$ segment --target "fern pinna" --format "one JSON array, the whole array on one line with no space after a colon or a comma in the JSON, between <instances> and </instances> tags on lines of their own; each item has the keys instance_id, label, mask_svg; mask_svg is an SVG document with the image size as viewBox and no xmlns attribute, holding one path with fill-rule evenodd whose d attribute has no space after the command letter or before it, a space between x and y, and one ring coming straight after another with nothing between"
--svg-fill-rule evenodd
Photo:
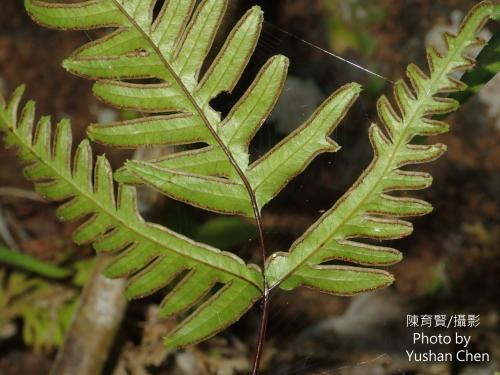
<instances>
[{"instance_id":1,"label":"fern pinna","mask_svg":"<svg viewBox=\"0 0 500 375\"><path fill-rule=\"evenodd\" d=\"M340 88L315 111L308 120L261 158L250 164L248 145L273 108L285 81L288 62L284 56L273 56L261 69L254 81L225 118L210 105L210 101L222 92L234 89L254 50L262 25L262 13L258 7L251 8L236 25L206 72L200 77L201 68L211 47L227 5L225 0L169 0L163 2L158 15L154 15L155 0L93 0L70 3L25 0L25 7L34 20L49 27L67 29L114 28L109 34L78 49L63 65L70 72L95 80L94 91L98 98L116 107L151 113L148 117L105 125L95 124L87 128L90 140L111 146L133 148L149 145L204 145L147 162L128 161L114 176L119 185L119 193L115 203L111 170L104 156L98 158L93 172L89 142L84 139L71 163L69 123L64 121L57 126L55 141L51 147L49 119L43 118L38 124L33 138L34 105L29 102L18 120L17 113L21 90L1 110L0 125L6 136L7 143L20 149L19 158L29 163L25 173L35 184L38 191L49 199L63 201L59 214L63 220L86 219L74 235L78 243L92 242L97 251L121 252L106 273L112 277L131 276L126 295L131 298L146 296L175 281L175 286L162 302L162 313L169 316L197 306L174 330L166 341L169 346L178 347L197 342L218 332L235 321L257 301L276 287L288 290L305 286L340 295L349 295L390 285L394 279L388 272L367 266L386 266L399 261L402 255L397 250L360 241L364 238L380 240L404 237L412 232L412 224L397 218L428 213L432 206L421 200L391 195L390 191L423 189L431 184L431 178L428 174L400 169L406 165L426 162L441 156L444 145L417 146L410 143L414 136L439 134L447 130L447 124L430 119L431 115L455 110L457 102L436 95L462 89L462 85L448 75L454 71L470 67L473 61L463 55L467 47L480 42L476 34L494 10L487 1L475 7L456 36L444 35L449 49L443 57L432 49L428 49L429 77L412 64L407 71L412 86L398 80L394 90L398 111L383 96L378 103L379 116L385 130L374 123L369 130L375 154L373 161L347 193L294 243L288 252L273 254L262 267L247 265L236 256L193 241L169 230L143 221L135 210L135 184L143 184L190 205L225 214L236 214L254 218L260 230L263 254L265 250L260 214L262 207L275 196L320 153L336 151L339 147L329 136L360 93L360 86L353 83ZM330 264L338 259L363 266L351 267Z\"/></svg>"},{"instance_id":2,"label":"fern pinna","mask_svg":"<svg viewBox=\"0 0 500 375\"><path fill-rule=\"evenodd\" d=\"M437 95L463 90L467 86L452 77L451 73L473 67L474 60L464 54L469 46L485 44L477 35L493 12L492 4L482 3L474 8L463 23L457 35L445 33L443 37L449 50L442 56L432 47L428 48L427 55L430 73L429 77L413 63L409 65L406 72L411 85L401 79L394 84L394 96L397 106L397 111L383 95L377 102L379 118L386 131L376 124L372 124L369 130L370 141L374 150L373 160L347 192L315 223L292 245L288 253L273 254L266 272L270 285L290 289L303 285L336 294L349 294L360 291L359 284L352 290L351 283L362 280L367 269L324 265L319 264L333 260L344 260L363 265L387 265L399 261L402 255L396 250L355 240L361 238L384 240L401 238L410 235L413 229L411 224L399 217L425 215L433 209L426 201L387 194L394 191L424 189L432 184L432 177L427 173L411 171L401 167L432 161L442 155L446 148L444 144L422 145L410 144L414 137L420 135L431 136L448 131L448 124L432 119L432 115L449 113L459 107L456 100ZM393 282L390 277L386 276L387 283Z\"/></svg>"},{"instance_id":3,"label":"fern pinna","mask_svg":"<svg viewBox=\"0 0 500 375\"><path fill-rule=\"evenodd\" d=\"M194 315L178 327L178 333L171 338L178 346L193 338L209 336L220 321L227 322L238 318L260 296L263 287L261 275L255 267L249 266L232 254L223 252L190 240L156 225L145 223L136 211L135 188L121 184L116 202L114 194L111 169L105 157L98 157L93 172L91 147L85 139L78 147L72 163L70 154L72 144L69 122L63 121L57 125L53 148L51 144L51 123L47 117L42 118L36 126L34 138L34 105L30 101L25 107L20 118L17 118L17 110L23 89L19 88L14 94L8 106L2 108L2 130L6 132L6 144L19 147L19 158L28 164L24 171L27 178L35 182L35 190L48 199L66 202L59 208L58 215L62 220L74 220L89 217L74 233L74 241L80 244L93 242L96 250L101 252L123 250L106 272L109 277L120 277L135 274L130 280L126 291L127 297L132 298L144 296L154 292L170 282L183 271L190 270L166 298L162 306L162 315L178 313L190 307L205 295L217 281L226 285L204 303Z\"/></svg>"}]
</instances>

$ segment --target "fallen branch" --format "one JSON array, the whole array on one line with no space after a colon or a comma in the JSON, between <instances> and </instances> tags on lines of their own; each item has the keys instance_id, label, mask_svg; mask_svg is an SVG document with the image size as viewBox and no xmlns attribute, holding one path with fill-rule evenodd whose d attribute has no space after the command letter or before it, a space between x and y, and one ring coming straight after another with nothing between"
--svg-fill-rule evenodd
<instances>
[{"instance_id":1,"label":"fallen branch","mask_svg":"<svg viewBox=\"0 0 500 375\"><path fill-rule=\"evenodd\" d=\"M124 297L125 279L108 279L101 274L110 260L107 256L99 255L91 277L83 291L79 307L76 312L62 347L59 351L50 373L52 375L100 375L104 367L125 313L127 302Z\"/></svg>"}]
</instances>

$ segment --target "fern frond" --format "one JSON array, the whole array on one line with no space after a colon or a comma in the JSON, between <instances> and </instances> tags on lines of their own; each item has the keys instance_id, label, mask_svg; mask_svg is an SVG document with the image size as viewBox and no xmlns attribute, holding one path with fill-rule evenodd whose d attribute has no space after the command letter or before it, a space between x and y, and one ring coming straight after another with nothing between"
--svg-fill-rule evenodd
<instances>
[{"instance_id":1,"label":"fern frond","mask_svg":"<svg viewBox=\"0 0 500 375\"><path fill-rule=\"evenodd\" d=\"M288 68L288 60L282 56L274 56L264 65L251 85L226 118L222 119L220 114L210 106L210 101L222 92L231 92L239 80L255 48L263 23L262 12L259 7L252 7L235 26L206 72L200 78L200 70L210 50L227 5L227 0L203 0L196 5L194 0L166 0L159 14L154 20L152 9L157 1L119 0L95 0L66 4L32 0L25 0L26 9L35 21L47 26L60 29L117 28L114 32L82 47L62 64L72 73L95 80L94 93L101 100L116 107L151 113L150 117L104 125L93 124L88 130L89 139L111 146L133 148L146 145L162 145L205 144L201 148L176 153L163 159L146 162L129 162L114 176L118 181L130 184L145 184L173 198L204 209L226 214L237 214L251 217L267 203L295 176L304 170L314 157L323 152L332 152L340 148L329 137L360 92L359 84L346 85L328 98L309 120L253 165L249 165L248 145L268 116L281 92ZM153 78L155 83L137 82L143 78Z\"/></svg>"},{"instance_id":2,"label":"fern frond","mask_svg":"<svg viewBox=\"0 0 500 375\"><path fill-rule=\"evenodd\" d=\"M68 3L25 0L25 7L34 20L46 26L61 29L114 28L109 34L78 49L62 64L71 73L96 80L92 90L100 100L115 107L150 113L149 117L103 125L94 123L87 129L90 140L115 147L134 148L149 145L191 145L192 150L178 152L160 160L144 162L129 161L114 176L120 184L117 204L112 189L111 172L104 156L96 162L94 186L88 182L91 154L86 140L79 147L71 173L69 148L64 146L69 136L68 123L58 125L53 158L50 146L50 122L44 119L38 127L40 135L32 144L30 131L21 132L28 149L20 155L31 161L30 146L38 153L35 164L27 169L27 176L36 182L37 190L52 199L66 201L60 210L61 219L77 219L90 216L74 235L77 243L92 242L97 251L123 251L106 273L113 277L132 275L126 294L132 298L152 293L172 282L176 284L162 305L162 312L167 315L182 312L213 293L199 308L182 322L167 341L170 346L182 346L199 341L219 331L239 318L263 293L263 276L255 266L247 266L237 257L192 241L168 230L142 221L133 204L135 190L129 185L144 184L180 201L215 212L259 218L259 210L320 153L337 151L338 145L328 137L360 93L358 84L346 85L329 97L310 119L253 165L249 165L248 146L274 106L283 87L289 62L284 56L274 56L266 62L250 86L225 118L210 106L210 101L222 92L231 92L239 80L255 48L263 23L262 12L257 6L250 9L235 26L206 72L200 78L200 71L210 50L227 5L227 0L165 0L157 17L152 17L156 0L91 0ZM214 295L215 284L223 285ZM11 124L16 124L11 114Z\"/></svg>"},{"instance_id":3,"label":"fern frond","mask_svg":"<svg viewBox=\"0 0 500 375\"><path fill-rule=\"evenodd\" d=\"M432 183L430 174L400 169L404 166L428 162L438 158L446 149L444 144L422 145L411 144L412 139L418 135L430 136L448 131L448 124L431 119L431 115L445 113L455 110L458 105L456 101L437 95L463 89L463 84L450 76L452 72L470 68L474 61L465 55L466 49L475 44L484 43L476 36L492 12L492 6L486 2L478 5L472 10L456 36L449 34L443 35L449 49L443 57L430 47L427 52L430 75L425 75L416 65L410 65L406 71L411 85L402 80L396 82L394 89L396 109L384 95L378 100L378 112L380 120L385 126L385 133L377 124L372 124L369 131L371 143L374 149L374 159L354 185L315 223L292 245L289 253L277 253L269 259L266 273L269 284L289 290L299 286L313 287L334 294L347 295L385 286L393 282L393 276L382 270L321 264L333 260L341 260L368 266L393 264L401 259L401 254L394 249L364 243L361 239L387 240L404 237L412 233L412 224L399 218L426 214L432 210L431 204L418 199L393 196L390 191L423 189Z\"/></svg>"},{"instance_id":4,"label":"fern frond","mask_svg":"<svg viewBox=\"0 0 500 375\"><path fill-rule=\"evenodd\" d=\"M161 311L163 315L178 314L198 304L196 309L176 327L167 340L170 346L186 345L204 339L227 327L245 313L262 294L263 288L262 276L257 266L248 266L239 258L234 255L191 240L157 225L144 222L137 212L135 201L135 187L120 185L118 195L115 200L111 169L105 157L99 156L93 169L92 154L88 141L84 140L78 147L73 161L71 155L72 142L69 121L62 121L57 125L53 143L51 139L52 128L50 118L44 117L35 126L34 121L35 105L29 101L18 119L18 108L23 89L19 88L7 104L2 102L0 108L0 130L4 133L7 145L16 147L20 159L28 165L23 169L27 178L35 183L35 189L47 199L64 202L57 211L60 220L84 220L72 236L78 244L92 243L98 252L120 252L105 273L111 277L130 277L126 291L127 298L139 298L153 293L168 285L175 286L162 302ZM199 305L204 297L206 302Z\"/></svg>"}]
</instances>

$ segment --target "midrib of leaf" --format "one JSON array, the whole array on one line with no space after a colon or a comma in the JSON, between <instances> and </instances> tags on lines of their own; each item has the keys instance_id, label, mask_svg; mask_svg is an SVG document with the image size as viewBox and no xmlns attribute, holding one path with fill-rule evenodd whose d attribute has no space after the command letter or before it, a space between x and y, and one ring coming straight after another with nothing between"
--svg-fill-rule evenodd
<instances>
[{"instance_id":1,"label":"midrib of leaf","mask_svg":"<svg viewBox=\"0 0 500 375\"><path fill-rule=\"evenodd\" d=\"M240 53L234 53L231 58L231 64L239 54ZM218 85L223 79L223 76L220 76L218 80L216 81ZM241 50L242 46L242 44L240 44L237 48L237 52L239 52ZM248 25L245 30L248 31L249 27ZM262 96L261 94L260 98ZM216 86L218 86L217 84Z\"/></svg>"},{"instance_id":2,"label":"midrib of leaf","mask_svg":"<svg viewBox=\"0 0 500 375\"><path fill-rule=\"evenodd\" d=\"M378 170L382 170L375 179L371 187L369 187L365 195L361 197L356 205L339 223L325 241L310 252L297 263L292 266L289 270L272 285L270 286L270 290L278 286L285 280L296 272L300 268L328 242L333 238L341 228L353 218L373 195L379 193L381 189L380 184L388 171L392 166L394 160L400 150L401 146L405 144L405 140L408 134L408 130L413 122L422 116L423 105L435 95L432 89L444 76L449 74L448 69L449 64L454 60L457 55L462 53L462 48L454 48L452 51L448 50L445 58L446 64L442 63L442 68L434 72L430 77L425 95L420 98L411 109L411 114L404 123L404 129L396 140L392 141L392 151L389 157L379 157L373 160L357 181L362 181L358 184L354 184L357 190L366 180L364 178ZM352 197L356 195L357 191L355 189L350 197L347 195L349 191L339 199L339 203L334 205L330 210L325 213L323 217L327 217L328 213L338 209L338 207L345 203L346 199L342 198L349 198L354 201L358 201ZM312 227L308 229L306 234L312 231L322 224L323 220L320 220ZM383 162L385 158L387 161L384 166Z\"/></svg>"},{"instance_id":3,"label":"midrib of leaf","mask_svg":"<svg viewBox=\"0 0 500 375\"><path fill-rule=\"evenodd\" d=\"M190 58L186 59L186 63L181 67L180 74L182 74L187 62L188 62L192 55L194 51L194 48L190 50L189 57ZM207 24L209 16L205 20L203 25L205 26ZM198 41L200 38L201 33L198 33L198 37L197 35L196 41ZM175 57L180 51L181 50L177 51L176 52L174 55ZM210 12L212 15L213 11L213 6ZM179 44L179 48L181 48L182 44ZM172 69L172 74L175 74ZM114 2L116 1L114 0L113 0ZM204 29L204 28L205 27L201 28ZM158 51L160 51L159 48ZM210 125L209 122L208 124ZM196 44L195 42L194 44ZM147 36L147 33L146 34ZM208 119L207 120L208 122Z\"/></svg>"},{"instance_id":4,"label":"midrib of leaf","mask_svg":"<svg viewBox=\"0 0 500 375\"><path fill-rule=\"evenodd\" d=\"M260 232L262 231L262 225L259 210L256 199L255 194L247 177L227 147L217 133L217 132L210 122L203 110L199 105L194 97L185 85L177 72L176 72L149 35L121 5L116 0L112 0L113 3L122 14L129 20L130 24L140 32L144 39L151 47L157 55L164 66L169 72L175 80L177 84L191 103L198 113L200 117L209 131L223 151L232 166L236 171L243 183L248 193L254 213L255 220ZM262 247L264 245L263 238L260 234Z\"/></svg>"},{"instance_id":5,"label":"midrib of leaf","mask_svg":"<svg viewBox=\"0 0 500 375\"><path fill-rule=\"evenodd\" d=\"M292 149L295 151L294 153L299 151L305 148L308 144L308 142L304 142ZM278 164L276 167L269 169L269 173L265 174L266 178L272 174L273 174L275 170L279 168ZM266 181L263 177L260 182L254 185L255 191L259 187ZM314 133L312 133L308 140L311 140L317 138L315 137L318 133L322 133L319 130ZM252 168L256 167L259 163L265 160L266 159L262 158L252 165L251 168ZM282 144L280 143L274 147L278 147ZM293 145L291 145L290 147L289 145L289 150L291 150ZM332 109L330 113L334 111L336 109ZM326 136L329 137L329 135Z\"/></svg>"},{"instance_id":6,"label":"midrib of leaf","mask_svg":"<svg viewBox=\"0 0 500 375\"><path fill-rule=\"evenodd\" d=\"M71 176L66 173L53 166L51 162L39 157L35 149L14 131L13 123L8 128L9 130L14 137L37 159L37 162L44 165L50 169L53 175L57 176L71 186L77 194L84 197L90 201L109 217L113 218L118 223L132 232L136 234L136 236L144 239L150 242L157 244L160 248L164 248L164 245L153 237L147 235L147 231L140 227L136 227L130 224L127 218L122 218L118 211L111 207L105 206L98 200L94 199L94 195L90 192L76 184ZM238 273L234 273L226 269L215 266L214 264L208 263L202 257L198 258L194 258L184 253L180 253L169 247L168 250L178 254L181 256L206 265L211 268L216 269L240 279L253 285L257 290L261 290L261 287L253 282L253 280L245 278L244 276ZM171 234L190 241L192 241L178 234ZM9 121L4 117L3 122L8 125ZM0 116L4 116L2 112Z\"/></svg>"},{"instance_id":7,"label":"midrib of leaf","mask_svg":"<svg viewBox=\"0 0 500 375\"><path fill-rule=\"evenodd\" d=\"M173 180L169 180L169 184L176 186L180 188L185 189L191 191L195 191L194 189L181 185L177 183ZM214 196L220 197L223 198L227 196L228 195L223 195L214 191L210 191L210 193ZM222 178L214 177L207 177L207 179L214 181L226 181ZM189 173L177 172L180 175L184 175L188 176L190 175ZM234 198L239 201L244 199Z\"/></svg>"},{"instance_id":8,"label":"midrib of leaf","mask_svg":"<svg viewBox=\"0 0 500 375\"><path fill-rule=\"evenodd\" d=\"M251 111L247 111L247 113L241 122L243 123L246 122L251 115L252 113L261 103L262 98L265 96L265 92L269 87L271 83L269 80L266 84L266 90L262 90L260 91L257 99L253 105ZM226 140L229 144L237 137L238 133L237 131L233 131L232 135ZM227 123L223 122L222 121L221 127L227 126Z\"/></svg>"}]
</instances>

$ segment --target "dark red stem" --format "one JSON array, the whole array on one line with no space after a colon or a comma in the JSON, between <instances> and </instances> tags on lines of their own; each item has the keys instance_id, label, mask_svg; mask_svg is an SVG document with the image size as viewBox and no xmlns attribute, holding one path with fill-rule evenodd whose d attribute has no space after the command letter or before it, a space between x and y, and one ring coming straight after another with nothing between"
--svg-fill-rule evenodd
<instances>
[{"instance_id":1,"label":"dark red stem","mask_svg":"<svg viewBox=\"0 0 500 375\"><path fill-rule=\"evenodd\" d=\"M254 210L255 214L255 220L258 228L261 248L262 271L264 279L264 292L262 300L262 310L259 328L257 344L253 365L252 375L258 375L259 372L262 354L266 338L266 331L269 314L269 290L265 274L267 253L266 250L264 232L260 213L258 210Z\"/></svg>"},{"instance_id":2,"label":"dark red stem","mask_svg":"<svg viewBox=\"0 0 500 375\"><path fill-rule=\"evenodd\" d=\"M262 311L260 323L259 328L257 346L256 350L253 364L252 375L258 375L260 367L261 359L265 342L267 325L269 314L269 304L270 300L266 285L265 293L262 300Z\"/></svg>"}]
</instances>

